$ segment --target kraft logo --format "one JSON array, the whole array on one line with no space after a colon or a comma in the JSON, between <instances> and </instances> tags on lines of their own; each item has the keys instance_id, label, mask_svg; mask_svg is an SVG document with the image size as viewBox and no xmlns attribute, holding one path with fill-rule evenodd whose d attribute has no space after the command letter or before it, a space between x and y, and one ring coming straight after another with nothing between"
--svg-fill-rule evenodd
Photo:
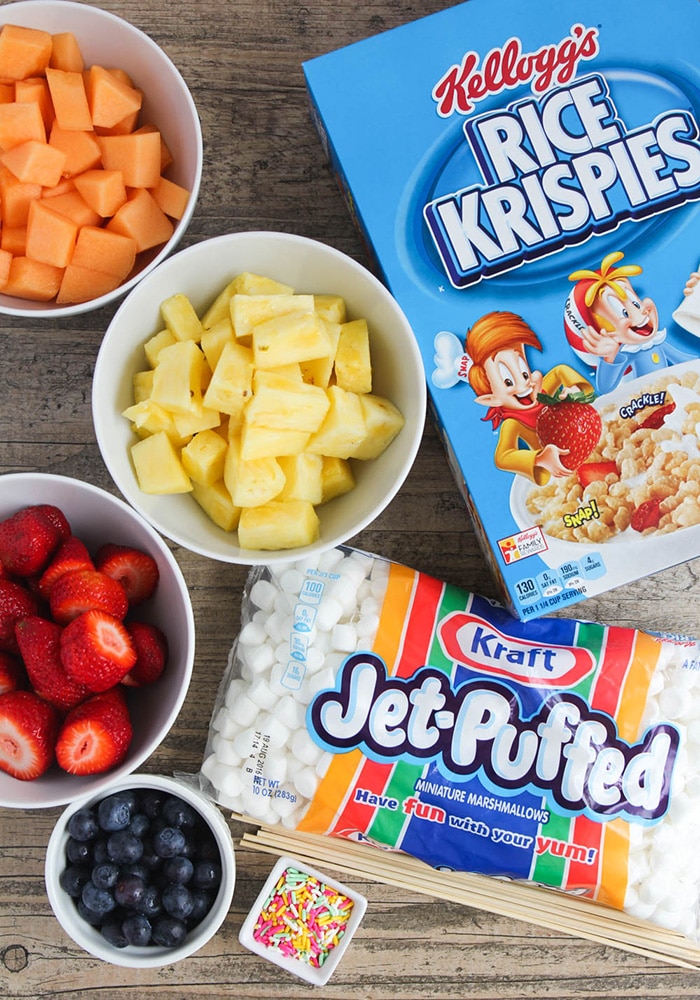
<instances>
[{"instance_id":1,"label":"kraft logo","mask_svg":"<svg viewBox=\"0 0 700 1000\"><path fill-rule=\"evenodd\" d=\"M536 644L501 632L485 619L463 612L454 612L445 618L439 629L439 639L446 655L452 660L486 673L493 674L534 686L573 687L595 668L595 659L588 650L569 646Z\"/></svg>"}]
</instances>

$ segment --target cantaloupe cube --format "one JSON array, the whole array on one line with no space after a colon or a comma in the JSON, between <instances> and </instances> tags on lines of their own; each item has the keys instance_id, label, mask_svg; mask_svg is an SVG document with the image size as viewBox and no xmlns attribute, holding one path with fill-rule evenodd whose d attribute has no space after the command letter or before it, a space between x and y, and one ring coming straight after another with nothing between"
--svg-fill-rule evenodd
<instances>
[{"instance_id":1,"label":"cantaloupe cube","mask_svg":"<svg viewBox=\"0 0 700 1000\"><path fill-rule=\"evenodd\" d=\"M161 174L161 150L160 135L157 131L149 132L138 131L127 135L97 136L102 152L102 162L105 169L122 171L125 186L135 188L150 188L156 186Z\"/></svg>"},{"instance_id":2,"label":"cantaloupe cube","mask_svg":"<svg viewBox=\"0 0 700 1000\"><path fill-rule=\"evenodd\" d=\"M99 136L120 136L132 134L136 129L140 112L134 111L111 127L97 126L94 127L95 134Z\"/></svg>"},{"instance_id":3,"label":"cantaloupe cube","mask_svg":"<svg viewBox=\"0 0 700 1000\"><path fill-rule=\"evenodd\" d=\"M66 158L63 170L63 176L70 178L96 167L101 161L101 151L96 138L91 132L63 129L55 121L49 134L49 145L63 152Z\"/></svg>"},{"instance_id":4,"label":"cantaloupe cube","mask_svg":"<svg viewBox=\"0 0 700 1000\"><path fill-rule=\"evenodd\" d=\"M146 123L133 130L133 134L152 133L157 133L160 138L160 144L161 166L160 171L163 175L169 166L173 163L173 157L171 152L164 140L159 130L151 123Z\"/></svg>"},{"instance_id":5,"label":"cantaloupe cube","mask_svg":"<svg viewBox=\"0 0 700 1000\"><path fill-rule=\"evenodd\" d=\"M13 103L15 100L15 84L11 83L0 83L0 104L4 104Z\"/></svg>"},{"instance_id":6,"label":"cantaloupe cube","mask_svg":"<svg viewBox=\"0 0 700 1000\"><path fill-rule=\"evenodd\" d=\"M75 36L72 32L53 33L52 44L52 50L49 65L54 68L66 71L79 72L84 71L84 63L80 46Z\"/></svg>"},{"instance_id":7,"label":"cantaloupe cube","mask_svg":"<svg viewBox=\"0 0 700 1000\"><path fill-rule=\"evenodd\" d=\"M74 178L76 188L89 206L103 218L110 218L127 200L127 193L121 171L98 169L88 169Z\"/></svg>"},{"instance_id":8,"label":"cantaloupe cube","mask_svg":"<svg viewBox=\"0 0 700 1000\"><path fill-rule=\"evenodd\" d=\"M0 77L10 80L20 80L41 74L48 67L53 45L53 41L50 33L43 30L10 24L4 25L0 31Z\"/></svg>"},{"instance_id":9,"label":"cantaloupe cube","mask_svg":"<svg viewBox=\"0 0 700 1000\"><path fill-rule=\"evenodd\" d=\"M88 76L87 93L93 126L108 128L112 128L128 116L138 114L142 104L142 95L140 91L125 82L116 75L98 64L90 67Z\"/></svg>"},{"instance_id":10,"label":"cantaloupe cube","mask_svg":"<svg viewBox=\"0 0 700 1000\"><path fill-rule=\"evenodd\" d=\"M62 269L21 256L12 258L8 280L3 290L4 294L36 301L49 301L55 297L59 289L63 273Z\"/></svg>"},{"instance_id":11,"label":"cantaloupe cube","mask_svg":"<svg viewBox=\"0 0 700 1000\"><path fill-rule=\"evenodd\" d=\"M52 146L45 142L34 140L29 140L1 153L0 160L20 181L33 184L49 187L56 185L60 180L67 157L63 151Z\"/></svg>"},{"instance_id":12,"label":"cantaloupe cube","mask_svg":"<svg viewBox=\"0 0 700 1000\"><path fill-rule=\"evenodd\" d=\"M30 140L45 142L46 138L46 130L39 105L35 101L29 102L6 104L0 104L0 150L4 151Z\"/></svg>"},{"instance_id":13,"label":"cantaloupe cube","mask_svg":"<svg viewBox=\"0 0 700 1000\"><path fill-rule=\"evenodd\" d=\"M20 103L27 103L33 101L39 105L46 131L49 132L55 119L55 114L47 82L44 77L33 77L15 83L15 100Z\"/></svg>"},{"instance_id":14,"label":"cantaloupe cube","mask_svg":"<svg viewBox=\"0 0 700 1000\"><path fill-rule=\"evenodd\" d=\"M55 212L50 206L50 200L40 199L30 204L27 228L26 255L32 259L63 268L71 261L79 228L73 221Z\"/></svg>"},{"instance_id":15,"label":"cantaloupe cube","mask_svg":"<svg viewBox=\"0 0 700 1000\"><path fill-rule=\"evenodd\" d=\"M211 485L203 485L193 481L192 497L214 523L223 530L229 532L235 531L240 520L241 509L234 506L224 482L221 480Z\"/></svg>"},{"instance_id":16,"label":"cantaloupe cube","mask_svg":"<svg viewBox=\"0 0 700 1000\"><path fill-rule=\"evenodd\" d=\"M84 226L78 232L71 263L113 275L121 281L125 280L134 266L136 255L136 243L131 239L100 227Z\"/></svg>"},{"instance_id":17,"label":"cantaloupe cube","mask_svg":"<svg viewBox=\"0 0 700 1000\"><path fill-rule=\"evenodd\" d=\"M11 264L13 256L10 252L0 249L0 289L4 288L9 278Z\"/></svg>"},{"instance_id":18,"label":"cantaloupe cube","mask_svg":"<svg viewBox=\"0 0 700 1000\"><path fill-rule=\"evenodd\" d=\"M174 232L173 224L158 206L149 192L143 187L132 193L125 204L121 206L107 224L106 228L133 238L136 242L139 252L167 242Z\"/></svg>"},{"instance_id":19,"label":"cantaloupe cube","mask_svg":"<svg viewBox=\"0 0 700 1000\"><path fill-rule=\"evenodd\" d=\"M192 483L184 469L176 449L165 432L161 431L137 442L131 446L131 455L140 489L147 494L172 494L192 492Z\"/></svg>"},{"instance_id":20,"label":"cantaloupe cube","mask_svg":"<svg viewBox=\"0 0 700 1000\"><path fill-rule=\"evenodd\" d=\"M4 225L0 233L0 248L14 256L24 256L26 252L26 244L27 226L14 226Z\"/></svg>"},{"instance_id":21,"label":"cantaloupe cube","mask_svg":"<svg viewBox=\"0 0 700 1000\"><path fill-rule=\"evenodd\" d=\"M71 263L65 269L56 298L57 304L79 303L91 300L114 290L121 282L119 278L113 275L87 268Z\"/></svg>"},{"instance_id":22,"label":"cantaloupe cube","mask_svg":"<svg viewBox=\"0 0 700 1000\"><path fill-rule=\"evenodd\" d=\"M92 121L85 88L83 74L79 72L60 70L46 67L46 76L53 103L57 121L60 127L65 129L88 130L92 129Z\"/></svg>"},{"instance_id":23,"label":"cantaloupe cube","mask_svg":"<svg viewBox=\"0 0 700 1000\"><path fill-rule=\"evenodd\" d=\"M41 185L23 183L16 178L12 172L0 165L0 200L2 204L2 213L3 225L12 227L21 226L26 226L30 203L41 196L42 189Z\"/></svg>"},{"instance_id":24,"label":"cantaloupe cube","mask_svg":"<svg viewBox=\"0 0 700 1000\"><path fill-rule=\"evenodd\" d=\"M51 187L46 187L42 188L40 197L45 198L50 198L70 192L75 190L75 185L72 178L63 178L58 184Z\"/></svg>"},{"instance_id":25,"label":"cantaloupe cube","mask_svg":"<svg viewBox=\"0 0 700 1000\"><path fill-rule=\"evenodd\" d=\"M85 201L77 190L73 190L51 198L51 206L54 210L73 220L80 227L86 225L98 226L102 221L100 217Z\"/></svg>"},{"instance_id":26,"label":"cantaloupe cube","mask_svg":"<svg viewBox=\"0 0 700 1000\"><path fill-rule=\"evenodd\" d=\"M190 192L185 188L164 177L160 177L156 186L149 189L156 203L166 215L174 219L182 219L190 197Z\"/></svg>"}]
</instances>

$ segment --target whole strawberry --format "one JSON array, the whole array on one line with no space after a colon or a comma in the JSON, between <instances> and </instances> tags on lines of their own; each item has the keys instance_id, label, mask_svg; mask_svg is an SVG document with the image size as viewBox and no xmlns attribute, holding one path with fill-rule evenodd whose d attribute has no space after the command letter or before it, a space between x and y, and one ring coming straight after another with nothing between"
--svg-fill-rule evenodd
<instances>
[{"instance_id":1,"label":"whole strawberry","mask_svg":"<svg viewBox=\"0 0 700 1000\"><path fill-rule=\"evenodd\" d=\"M106 612L96 609L84 612L72 620L63 630L60 642L62 663L68 675L76 682L85 685L93 692L102 692L119 683L136 664L137 655L130 637L122 621Z\"/></svg>"},{"instance_id":2,"label":"whole strawberry","mask_svg":"<svg viewBox=\"0 0 700 1000\"><path fill-rule=\"evenodd\" d=\"M126 700L122 691L117 687L105 692L94 695L68 713L59 731L56 746L56 758L60 767L67 772L81 775L102 773L119 764L125 757L131 742L133 732Z\"/></svg>"},{"instance_id":3,"label":"whole strawberry","mask_svg":"<svg viewBox=\"0 0 700 1000\"><path fill-rule=\"evenodd\" d=\"M36 693L62 712L67 711L88 697L91 692L84 684L74 681L66 672L61 660L60 650L61 626L39 616L35 615L22 618L17 624L15 630L20 652L32 687Z\"/></svg>"},{"instance_id":4,"label":"whole strawberry","mask_svg":"<svg viewBox=\"0 0 700 1000\"><path fill-rule=\"evenodd\" d=\"M25 669L23 664L19 657L14 654L4 650L0 650L0 694L19 689L24 689L27 685L27 678Z\"/></svg>"},{"instance_id":5,"label":"whole strawberry","mask_svg":"<svg viewBox=\"0 0 700 1000\"><path fill-rule=\"evenodd\" d=\"M0 648L12 652L17 652L18 648L15 632L15 625L23 616L36 614L38 610L38 601L32 592L26 587L19 583L6 579L0 579Z\"/></svg>"},{"instance_id":6,"label":"whole strawberry","mask_svg":"<svg viewBox=\"0 0 700 1000\"><path fill-rule=\"evenodd\" d=\"M0 769L20 780L33 780L46 772L53 762L55 745L59 722L59 715L55 708L42 699L32 691L16 690L0 695Z\"/></svg>"},{"instance_id":7,"label":"whole strawberry","mask_svg":"<svg viewBox=\"0 0 700 1000\"><path fill-rule=\"evenodd\" d=\"M123 679L122 684L129 687L139 687L155 682L161 675L166 666L168 655L168 645L166 636L158 627L151 623L140 621L126 622L126 627L138 656L135 665Z\"/></svg>"},{"instance_id":8,"label":"whole strawberry","mask_svg":"<svg viewBox=\"0 0 700 1000\"><path fill-rule=\"evenodd\" d=\"M23 508L0 522L0 559L6 571L18 577L30 577L42 572L62 539L63 529L61 519L65 522L65 517L59 509L48 505L36 505Z\"/></svg>"},{"instance_id":9,"label":"whole strawberry","mask_svg":"<svg viewBox=\"0 0 700 1000\"><path fill-rule=\"evenodd\" d=\"M37 585L38 592L44 599L48 599L51 588L61 575L69 571L80 569L95 569L88 550L83 541L72 534L71 535L61 543L44 571L38 580Z\"/></svg>"},{"instance_id":10,"label":"whole strawberry","mask_svg":"<svg viewBox=\"0 0 700 1000\"><path fill-rule=\"evenodd\" d=\"M592 393L578 392L563 396L560 390L553 396L538 394L538 400L544 404L537 419L536 429L538 437L543 447L551 443L566 452L560 456L562 464L574 472L592 453L599 441L602 431L602 423L599 413L591 404L594 397Z\"/></svg>"}]
</instances>

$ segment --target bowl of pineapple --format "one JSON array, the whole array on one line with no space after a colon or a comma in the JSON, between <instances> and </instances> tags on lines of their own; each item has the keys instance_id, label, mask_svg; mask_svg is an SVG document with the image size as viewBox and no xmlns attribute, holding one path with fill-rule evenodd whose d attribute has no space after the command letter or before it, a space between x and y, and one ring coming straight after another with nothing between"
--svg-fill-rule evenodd
<instances>
[{"instance_id":1,"label":"bowl of pineapple","mask_svg":"<svg viewBox=\"0 0 700 1000\"><path fill-rule=\"evenodd\" d=\"M369 525L389 504L410 472L422 437L426 407L426 385L420 350L404 313L383 284L354 259L323 243L284 232L246 232L218 236L176 253L146 277L125 299L108 327L95 364L92 397L93 424L103 460L123 496L157 530L181 546L219 561L252 565L286 561L343 544Z\"/></svg>"}]
</instances>

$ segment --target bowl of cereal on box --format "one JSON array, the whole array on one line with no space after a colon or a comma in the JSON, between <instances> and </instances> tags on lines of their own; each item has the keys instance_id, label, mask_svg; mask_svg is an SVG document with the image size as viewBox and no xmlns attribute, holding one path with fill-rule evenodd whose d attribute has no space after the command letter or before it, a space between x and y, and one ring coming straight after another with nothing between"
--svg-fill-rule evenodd
<instances>
[{"instance_id":1,"label":"bowl of cereal on box","mask_svg":"<svg viewBox=\"0 0 700 1000\"><path fill-rule=\"evenodd\" d=\"M357 534L386 508L410 472L422 436L426 404L425 376L415 337L401 309L382 283L356 261L321 242L285 233L251 232L220 236L178 252L152 272L122 303L105 335L95 365L92 397L94 428L103 459L122 494L158 531L190 550L225 562L252 564L280 562L332 548Z\"/></svg>"},{"instance_id":2,"label":"bowl of cereal on box","mask_svg":"<svg viewBox=\"0 0 700 1000\"><path fill-rule=\"evenodd\" d=\"M164 775L135 774L117 780L94 795L81 798L67 808L57 822L49 841L45 864L45 886L54 913L65 932L89 954L115 965L142 969L174 964L202 948L217 932L229 912L235 885L235 854L230 830L219 808L193 787Z\"/></svg>"},{"instance_id":3,"label":"bowl of cereal on box","mask_svg":"<svg viewBox=\"0 0 700 1000\"><path fill-rule=\"evenodd\" d=\"M194 621L188 590L177 562L159 534L125 502L92 485L76 479L51 474L19 473L0 476L0 806L24 809L54 807L95 792L139 767L156 749L172 727L188 691L194 660Z\"/></svg>"},{"instance_id":4,"label":"bowl of cereal on box","mask_svg":"<svg viewBox=\"0 0 700 1000\"><path fill-rule=\"evenodd\" d=\"M104 306L125 293L173 250L181 239L194 211L202 173L202 137L198 114L187 85L168 55L147 34L109 11L69 0L33 0L0 6L0 196L3 206L3 238L0 253L0 313L41 318L76 314Z\"/></svg>"}]
</instances>

